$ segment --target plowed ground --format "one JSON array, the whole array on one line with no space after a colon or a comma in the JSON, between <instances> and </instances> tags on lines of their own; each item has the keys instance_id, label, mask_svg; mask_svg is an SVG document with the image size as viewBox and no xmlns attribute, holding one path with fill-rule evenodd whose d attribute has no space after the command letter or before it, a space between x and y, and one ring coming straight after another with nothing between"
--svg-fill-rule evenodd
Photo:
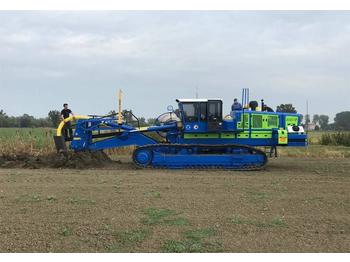
<instances>
[{"instance_id":1,"label":"plowed ground","mask_svg":"<svg viewBox=\"0 0 350 262\"><path fill-rule=\"evenodd\" d=\"M350 252L350 163L348 159L334 159L288 158L271 159L264 171L238 172L214 170L179 170L175 171L163 170L141 170L134 168L127 158L118 163L84 169L76 168L72 169L48 168L30 169L9 164L10 160L3 161L5 168L0 169L0 252L7 252Z\"/></svg>"}]
</instances>

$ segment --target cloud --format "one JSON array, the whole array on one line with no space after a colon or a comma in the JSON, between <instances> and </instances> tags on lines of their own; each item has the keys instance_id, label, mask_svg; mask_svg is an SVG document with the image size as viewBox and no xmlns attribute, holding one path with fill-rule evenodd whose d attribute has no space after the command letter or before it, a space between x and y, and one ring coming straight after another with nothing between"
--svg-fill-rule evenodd
<instances>
[{"instance_id":1,"label":"cloud","mask_svg":"<svg viewBox=\"0 0 350 262\"><path fill-rule=\"evenodd\" d=\"M197 12L193 11L145 12L138 11L88 12L19 12L1 11L0 16L0 90L3 94L0 99L0 106L10 114L21 114L26 112L39 116L46 115L48 110L61 105L63 101L69 101L79 113L107 113L115 104L115 90L122 86L126 95L125 105L132 108L137 114L152 117L161 112L178 97L193 97L197 86L201 96L223 97L227 111L233 98L239 96L241 88L250 87L252 98L258 100L263 97L273 107L281 103L292 102L301 112L305 112L305 100L309 100L311 113L326 113L332 115L342 110L349 110L347 100L349 76L350 12L236 11ZM28 97L34 102L29 104Z\"/></svg>"}]
</instances>

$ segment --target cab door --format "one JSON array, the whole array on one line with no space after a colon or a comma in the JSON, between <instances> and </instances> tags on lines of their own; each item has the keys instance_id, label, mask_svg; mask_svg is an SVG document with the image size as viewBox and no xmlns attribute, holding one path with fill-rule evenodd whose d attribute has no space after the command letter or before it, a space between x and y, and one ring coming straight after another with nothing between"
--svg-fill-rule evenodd
<instances>
[{"instance_id":1,"label":"cab door","mask_svg":"<svg viewBox=\"0 0 350 262\"><path fill-rule=\"evenodd\" d=\"M221 130L222 126L222 101L218 100L209 100L207 104L207 118L208 128L208 132L217 132Z\"/></svg>"}]
</instances>

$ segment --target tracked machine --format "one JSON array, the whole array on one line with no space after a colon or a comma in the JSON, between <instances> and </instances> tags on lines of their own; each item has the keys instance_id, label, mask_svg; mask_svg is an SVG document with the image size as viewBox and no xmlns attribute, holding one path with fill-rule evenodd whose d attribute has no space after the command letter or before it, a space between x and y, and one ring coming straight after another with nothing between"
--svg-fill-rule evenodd
<instances>
[{"instance_id":1,"label":"tracked machine","mask_svg":"<svg viewBox=\"0 0 350 262\"><path fill-rule=\"evenodd\" d=\"M146 168L167 168L172 169L195 168L216 168L242 170L252 170L259 169L266 165L268 156L277 156L277 147L298 146L307 146L307 137L301 125L301 115L292 113L268 112L259 110L259 108L248 108L247 91L243 91L242 102L244 106L242 110L232 111L229 116L223 117L223 103L221 99L177 99L178 109L174 111L172 107L168 107L168 112L159 116L153 126L143 127L132 125L123 119L121 112L121 96L119 100L119 113L107 116L77 116L68 118L61 122L54 138L58 152L67 152L67 141L71 150L78 151L93 151L130 146L136 146L132 157L133 162L139 167ZM69 139L62 136L62 130L67 121L75 121L74 135ZM150 136L150 132L157 133L161 139L156 139Z\"/></svg>"}]
</instances>

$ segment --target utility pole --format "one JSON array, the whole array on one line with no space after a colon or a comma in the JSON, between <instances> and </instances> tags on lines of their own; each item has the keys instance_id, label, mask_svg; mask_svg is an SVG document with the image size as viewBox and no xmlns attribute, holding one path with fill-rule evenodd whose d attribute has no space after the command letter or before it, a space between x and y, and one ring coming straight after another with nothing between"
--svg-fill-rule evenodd
<instances>
[{"instance_id":1,"label":"utility pole","mask_svg":"<svg viewBox=\"0 0 350 262\"><path fill-rule=\"evenodd\" d=\"M305 121L306 133L308 133L308 129L309 123L308 123L310 120L310 115L309 117L308 108L308 100L306 100L306 114ZM306 118L308 117L309 119ZM308 122L307 120L308 120L309 120Z\"/></svg>"},{"instance_id":2,"label":"utility pole","mask_svg":"<svg viewBox=\"0 0 350 262\"><path fill-rule=\"evenodd\" d=\"M196 91L195 96L197 100L198 98L198 86L196 86Z\"/></svg>"}]
</instances>

